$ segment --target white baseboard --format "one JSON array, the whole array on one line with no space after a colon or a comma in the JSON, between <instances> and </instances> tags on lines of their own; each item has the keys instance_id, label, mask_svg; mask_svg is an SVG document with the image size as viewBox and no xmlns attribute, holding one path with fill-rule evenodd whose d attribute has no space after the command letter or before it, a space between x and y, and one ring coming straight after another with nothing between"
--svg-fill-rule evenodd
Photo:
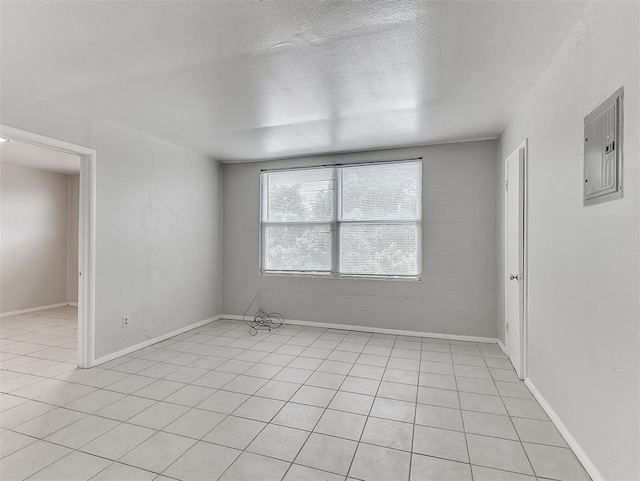
<instances>
[{"instance_id":1,"label":"white baseboard","mask_svg":"<svg viewBox=\"0 0 640 481\"><path fill-rule=\"evenodd\" d=\"M67 302L63 302L65 303L61 303L43 306L13 311L10 312L0 313L0 318L16 315L39 311L55 308L67 306Z\"/></svg>"},{"instance_id":2,"label":"white baseboard","mask_svg":"<svg viewBox=\"0 0 640 481\"><path fill-rule=\"evenodd\" d=\"M528 377L524 382L556 427L567 443L571 448L593 481L604 481L604 478L583 449L564 424L558 415Z\"/></svg>"},{"instance_id":3,"label":"white baseboard","mask_svg":"<svg viewBox=\"0 0 640 481\"><path fill-rule=\"evenodd\" d=\"M67 305L69 306L78 307L78 302L68 302Z\"/></svg>"},{"instance_id":4,"label":"white baseboard","mask_svg":"<svg viewBox=\"0 0 640 481\"><path fill-rule=\"evenodd\" d=\"M498 337L497 342L497 343L500 348L505 355L507 354L505 345L502 342Z\"/></svg>"},{"instance_id":5,"label":"white baseboard","mask_svg":"<svg viewBox=\"0 0 640 481\"><path fill-rule=\"evenodd\" d=\"M200 321L159 336L139 343L113 353L101 357L94 360L94 366L102 364L135 351L139 350L177 335L181 334L185 332L202 326L214 321L218 320L224 316L219 315L211 318Z\"/></svg>"},{"instance_id":6,"label":"white baseboard","mask_svg":"<svg viewBox=\"0 0 640 481\"><path fill-rule=\"evenodd\" d=\"M498 339L485 337L424 332L374 327L320 322L285 319L286 324L298 325L314 327L349 330L364 332L369 332L396 335L432 338L451 340L465 341L489 343L496 343ZM243 317L238 315L221 315L220 319L242 320Z\"/></svg>"}]
</instances>

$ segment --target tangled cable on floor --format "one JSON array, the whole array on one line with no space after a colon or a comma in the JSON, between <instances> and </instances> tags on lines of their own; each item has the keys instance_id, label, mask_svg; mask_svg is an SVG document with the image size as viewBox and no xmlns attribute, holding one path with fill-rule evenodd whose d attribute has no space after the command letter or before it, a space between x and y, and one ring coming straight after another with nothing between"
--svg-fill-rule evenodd
<instances>
[{"instance_id":1,"label":"tangled cable on floor","mask_svg":"<svg viewBox=\"0 0 640 481\"><path fill-rule=\"evenodd\" d=\"M254 316L252 321L246 318L248 312L255 301L260 296L260 292L258 292L245 311L243 315L243 320L249 328L249 334L253 336L257 335L258 330L269 330L276 329L284 325L284 319L281 313L273 312L269 313L260 308Z\"/></svg>"}]
</instances>

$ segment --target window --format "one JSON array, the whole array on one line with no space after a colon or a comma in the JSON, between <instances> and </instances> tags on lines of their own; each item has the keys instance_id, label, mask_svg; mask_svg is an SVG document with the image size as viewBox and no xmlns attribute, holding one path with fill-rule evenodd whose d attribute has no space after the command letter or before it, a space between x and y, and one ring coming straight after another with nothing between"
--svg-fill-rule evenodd
<instances>
[{"instance_id":1,"label":"window","mask_svg":"<svg viewBox=\"0 0 640 481\"><path fill-rule=\"evenodd\" d=\"M421 161L411 161L359 164L289 170L263 171L261 175L262 229L262 273L314 274L318 275L399 278L418 279L421 274L421 194L422 190Z\"/></svg>"}]
</instances>

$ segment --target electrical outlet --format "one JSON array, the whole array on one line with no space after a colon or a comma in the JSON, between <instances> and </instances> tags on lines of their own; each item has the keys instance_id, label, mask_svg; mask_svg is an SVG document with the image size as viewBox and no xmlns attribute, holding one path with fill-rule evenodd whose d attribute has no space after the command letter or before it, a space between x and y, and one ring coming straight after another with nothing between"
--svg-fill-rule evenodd
<instances>
[{"instance_id":1,"label":"electrical outlet","mask_svg":"<svg viewBox=\"0 0 640 481\"><path fill-rule=\"evenodd\" d=\"M129 326L129 322L130 320L128 316L123 316L122 319L122 327L125 328Z\"/></svg>"}]
</instances>

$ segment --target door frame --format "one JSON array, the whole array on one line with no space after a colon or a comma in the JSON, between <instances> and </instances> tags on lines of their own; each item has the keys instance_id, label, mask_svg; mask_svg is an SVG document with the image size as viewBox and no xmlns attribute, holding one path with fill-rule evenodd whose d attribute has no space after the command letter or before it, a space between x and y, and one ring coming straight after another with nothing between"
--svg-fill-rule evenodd
<instances>
[{"instance_id":1,"label":"door frame","mask_svg":"<svg viewBox=\"0 0 640 481\"><path fill-rule=\"evenodd\" d=\"M504 172L504 181L506 186L507 175L506 162L513 154L518 153L520 161L520 202L522 206L519 218L519 228L521 236L520 259L519 258L520 272L520 333L521 364L520 369L522 379L526 379L528 372L528 289L529 280L528 271L528 199L529 195L528 182L529 139L525 138L523 142L503 160ZM508 281L507 239L508 235L507 226L507 195L505 188L504 194L505 203L503 223L504 235L504 247L503 252L504 270L503 274L504 284L504 301L503 310L506 324L507 311ZM507 333L505 329L505 344L508 356Z\"/></svg>"},{"instance_id":2,"label":"door frame","mask_svg":"<svg viewBox=\"0 0 640 481\"><path fill-rule=\"evenodd\" d=\"M95 249L96 215L96 151L90 148L70 143L31 132L0 124L0 136L13 140L73 154L80 157L78 246L78 341L77 346L78 366L82 368L90 368L94 366L95 342Z\"/></svg>"}]
</instances>

